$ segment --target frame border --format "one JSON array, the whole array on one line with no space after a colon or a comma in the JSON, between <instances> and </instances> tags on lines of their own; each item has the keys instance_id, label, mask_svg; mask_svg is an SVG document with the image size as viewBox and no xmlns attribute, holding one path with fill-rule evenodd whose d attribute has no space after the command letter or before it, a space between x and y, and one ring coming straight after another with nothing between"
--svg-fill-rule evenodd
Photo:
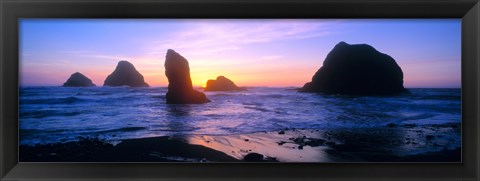
<instances>
[{"instance_id":1,"label":"frame border","mask_svg":"<svg viewBox=\"0 0 480 181\"><path fill-rule=\"evenodd\" d=\"M480 74L480 5L479 0L318 0L204 0L200 1L190 0L96 0L0 0L0 129L0 180L115 180L189 180L193 179L208 180L379 180L478 180L480 176L479 163L480 139L479 108ZM18 163L18 63L19 59L18 38L18 18L248 18L374 18L462 18L462 163L206 163L56 163Z\"/></svg>"}]
</instances>

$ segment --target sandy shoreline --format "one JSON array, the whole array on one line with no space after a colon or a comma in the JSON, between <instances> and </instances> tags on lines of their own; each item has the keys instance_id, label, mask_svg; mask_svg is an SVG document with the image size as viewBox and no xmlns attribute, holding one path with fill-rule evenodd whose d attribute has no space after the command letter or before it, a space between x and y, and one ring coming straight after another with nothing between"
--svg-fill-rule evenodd
<instances>
[{"instance_id":1,"label":"sandy shoreline","mask_svg":"<svg viewBox=\"0 0 480 181\"><path fill-rule=\"evenodd\" d=\"M197 135L167 136L124 140L118 144L114 145L97 139L84 138L74 142L30 146L20 145L20 162L238 162L243 161L266 162L461 162L461 153L459 136L461 132L461 125L452 123L441 125L426 125L422 126L414 125L389 125L385 127L374 128L338 129L329 130L307 129L290 129L267 132L260 132L247 134L225 135Z\"/></svg>"}]
</instances>

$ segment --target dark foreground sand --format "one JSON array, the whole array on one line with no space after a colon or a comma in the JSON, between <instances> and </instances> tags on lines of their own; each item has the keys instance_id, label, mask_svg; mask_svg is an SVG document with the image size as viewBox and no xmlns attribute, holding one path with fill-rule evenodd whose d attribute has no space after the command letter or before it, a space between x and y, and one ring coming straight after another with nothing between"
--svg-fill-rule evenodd
<instances>
[{"instance_id":1,"label":"dark foreground sand","mask_svg":"<svg viewBox=\"0 0 480 181\"><path fill-rule=\"evenodd\" d=\"M189 135L170 137L156 137L124 140L118 144L114 145L97 139L82 138L74 142L29 146L20 144L20 162L238 162L243 161L266 162L461 162L460 140L461 130L460 124L450 124L427 126L408 125L398 126L394 124L379 128L337 129L332 130L294 129L234 135Z\"/></svg>"}]
</instances>

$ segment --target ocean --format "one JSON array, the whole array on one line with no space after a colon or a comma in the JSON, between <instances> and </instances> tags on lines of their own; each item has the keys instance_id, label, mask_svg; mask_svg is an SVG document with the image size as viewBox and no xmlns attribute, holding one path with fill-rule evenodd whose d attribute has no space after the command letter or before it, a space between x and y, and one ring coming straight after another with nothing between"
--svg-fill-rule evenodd
<instances>
[{"instance_id":1,"label":"ocean","mask_svg":"<svg viewBox=\"0 0 480 181\"><path fill-rule=\"evenodd\" d=\"M163 136L200 135L230 135L303 128L327 130L332 129L371 128L395 125L447 125L453 123L461 123L461 89L408 89L409 93L393 96L361 96L327 95L312 93L301 93L292 87L273 88L267 87L249 87L247 91L229 92L204 92L212 102L204 104L186 105L167 105L165 99L166 87L135 88L125 87L95 87L77 88L53 87L20 87L19 132L19 145L32 145L65 142L77 140L81 137L88 138L98 138L114 144L124 139Z\"/></svg>"}]
</instances>

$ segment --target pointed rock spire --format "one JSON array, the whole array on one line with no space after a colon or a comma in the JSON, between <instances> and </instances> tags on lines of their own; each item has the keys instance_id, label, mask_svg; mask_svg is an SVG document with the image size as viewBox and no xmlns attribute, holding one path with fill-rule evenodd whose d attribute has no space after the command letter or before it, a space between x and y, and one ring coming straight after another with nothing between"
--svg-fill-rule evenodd
<instances>
[{"instance_id":1,"label":"pointed rock spire","mask_svg":"<svg viewBox=\"0 0 480 181\"><path fill-rule=\"evenodd\" d=\"M167 104L197 104L210 102L204 93L198 91L193 89L192 83L190 75L190 70L188 61L182 56L173 50L169 49L167 52L164 67L165 65L165 73L169 82L168 88L168 92L166 94L166 98Z\"/></svg>"}]
</instances>

